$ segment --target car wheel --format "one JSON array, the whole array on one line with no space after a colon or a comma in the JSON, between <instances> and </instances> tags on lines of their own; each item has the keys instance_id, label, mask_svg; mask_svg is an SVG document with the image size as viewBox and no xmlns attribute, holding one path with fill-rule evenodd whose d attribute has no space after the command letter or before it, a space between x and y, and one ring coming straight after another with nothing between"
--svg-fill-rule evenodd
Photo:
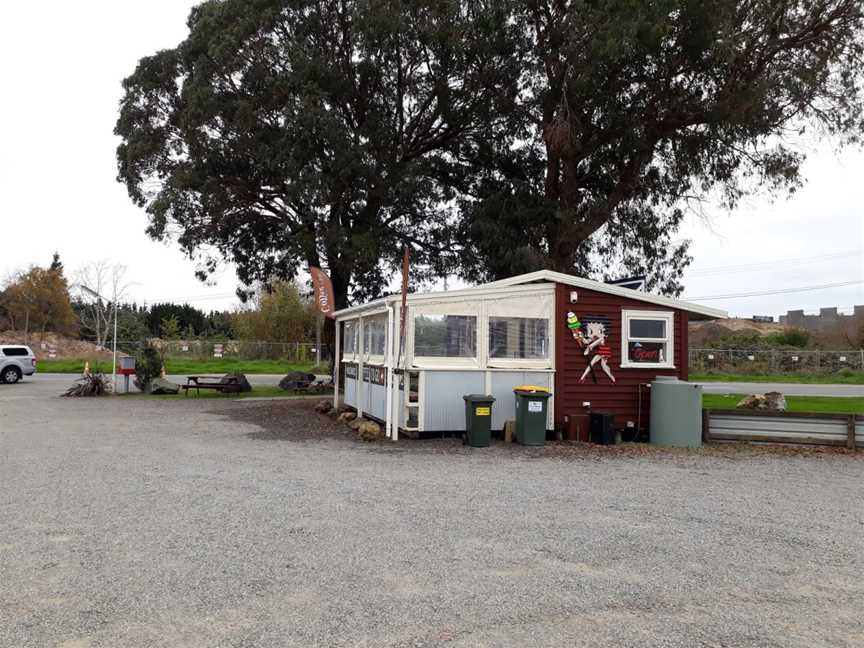
<instances>
[{"instance_id":1,"label":"car wheel","mask_svg":"<svg viewBox=\"0 0 864 648\"><path fill-rule=\"evenodd\" d=\"M2 375L0 375L0 380L5 383L12 384L16 383L22 378L20 370L15 367L7 367L2 370Z\"/></svg>"}]
</instances>

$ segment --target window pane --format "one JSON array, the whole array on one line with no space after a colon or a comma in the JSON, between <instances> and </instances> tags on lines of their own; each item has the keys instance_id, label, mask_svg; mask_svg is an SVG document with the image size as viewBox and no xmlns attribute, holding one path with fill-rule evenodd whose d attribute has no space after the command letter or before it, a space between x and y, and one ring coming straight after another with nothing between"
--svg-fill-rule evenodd
<instances>
[{"instance_id":1,"label":"window pane","mask_svg":"<svg viewBox=\"0 0 864 648\"><path fill-rule=\"evenodd\" d=\"M4 350L4 356L28 356L29 354L27 349L23 347L9 347Z\"/></svg>"},{"instance_id":2,"label":"window pane","mask_svg":"<svg viewBox=\"0 0 864 648\"><path fill-rule=\"evenodd\" d=\"M491 358L538 359L548 358L548 320L544 318L523 318L489 317L489 354Z\"/></svg>"},{"instance_id":3,"label":"window pane","mask_svg":"<svg viewBox=\"0 0 864 648\"><path fill-rule=\"evenodd\" d=\"M629 323L630 331L629 337L634 338L647 338L664 339L667 337L666 332L666 319L630 319Z\"/></svg>"},{"instance_id":4,"label":"window pane","mask_svg":"<svg viewBox=\"0 0 864 648\"><path fill-rule=\"evenodd\" d=\"M355 355L357 348L357 325L356 321L349 321L344 324L343 335L343 341L344 355Z\"/></svg>"},{"instance_id":5,"label":"window pane","mask_svg":"<svg viewBox=\"0 0 864 648\"><path fill-rule=\"evenodd\" d=\"M666 343L654 342L628 342L628 358L631 363L640 363L663 364L667 363L667 347Z\"/></svg>"},{"instance_id":6,"label":"window pane","mask_svg":"<svg viewBox=\"0 0 864 648\"><path fill-rule=\"evenodd\" d=\"M364 353L370 355L376 355L383 356L385 352L386 326L386 317L373 317L364 320Z\"/></svg>"},{"instance_id":7,"label":"window pane","mask_svg":"<svg viewBox=\"0 0 864 648\"><path fill-rule=\"evenodd\" d=\"M476 356L476 317L472 316L450 315L416 315L414 319L414 355L422 357L455 357L472 358Z\"/></svg>"}]
</instances>

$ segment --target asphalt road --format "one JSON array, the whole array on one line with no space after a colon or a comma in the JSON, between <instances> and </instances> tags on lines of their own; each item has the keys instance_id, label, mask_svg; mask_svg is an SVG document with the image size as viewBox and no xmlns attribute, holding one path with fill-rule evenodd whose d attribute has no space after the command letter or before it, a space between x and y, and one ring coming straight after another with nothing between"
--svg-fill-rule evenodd
<instances>
[{"instance_id":1,"label":"asphalt road","mask_svg":"<svg viewBox=\"0 0 864 648\"><path fill-rule=\"evenodd\" d=\"M702 384L705 393L721 394L732 393L764 393L770 391L779 391L787 395L818 396L855 396L864 397L864 385L821 384L763 383L730 383L706 382ZM59 374L41 373L29 379L35 382L70 383L75 377L68 374ZM247 377L252 385L277 385L283 375L263 375L249 374ZM185 382L186 375L170 375L169 379L176 382Z\"/></svg>"},{"instance_id":2,"label":"asphalt road","mask_svg":"<svg viewBox=\"0 0 864 648\"><path fill-rule=\"evenodd\" d=\"M535 449L501 445L476 451L435 441L364 445L302 401L64 399L56 397L58 382L42 375L39 380L0 386L0 646L22 648L280 648L296 646L433 647L617 646L806 648L864 646L864 505L862 458L833 453L721 450L664 453L642 448L579 449L568 455L558 446ZM330 435L299 442L293 434L319 428Z\"/></svg>"}]
</instances>

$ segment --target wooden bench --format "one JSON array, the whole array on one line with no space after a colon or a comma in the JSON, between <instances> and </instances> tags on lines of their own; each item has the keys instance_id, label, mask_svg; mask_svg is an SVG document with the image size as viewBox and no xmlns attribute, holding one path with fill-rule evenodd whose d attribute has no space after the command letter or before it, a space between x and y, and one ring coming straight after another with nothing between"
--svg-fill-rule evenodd
<instances>
[{"instance_id":1,"label":"wooden bench","mask_svg":"<svg viewBox=\"0 0 864 648\"><path fill-rule=\"evenodd\" d=\"M188 396L189 390L195 389L197 395L200 395L200 389L206 389L214 390L227 395L241 392L241 386L238 379L233 376L226 379L221 377L207 376L188 376L186 384L180 386L184 391L184 396Z\"/></svg>"}]
</instances>

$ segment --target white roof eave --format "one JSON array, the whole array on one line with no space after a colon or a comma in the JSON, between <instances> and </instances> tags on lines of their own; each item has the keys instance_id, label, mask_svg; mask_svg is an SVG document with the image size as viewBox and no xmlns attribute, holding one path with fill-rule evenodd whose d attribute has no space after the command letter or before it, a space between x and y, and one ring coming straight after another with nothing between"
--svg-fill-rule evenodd
<instances>
[{"instance_id":1,"label":"white roof eave","mask_svg":"<svg viewBox=\"0 0 864 648\"><path fill-rule=\"evenodd\" d=\"M549 270L538 271L455 291L439 292L408 295L408 303L439 299L443 300L456 299L478 293L493 295L531 291L533 287L526 285L539 282L558 283L578 288L600 292L624 298L674 309L686 311L707 319L724 319L729 316L726 311L658 295L652 294ZM349 319L363 315L384 312L392 303L401 301L401 295L395 294L366 303L340 310L335 313L336 320Z\"/></svg>"},{"instance_id":2,"label":"white roof eave","mask_svg":"<svg viewBox=\"0 0 864 648\"><path fill-rule=\"evenodd\" d=\"M729 316L726 311L671 298L622 287L549 270L542 270L493 282L479 286L475 289L491 287L517 285L539 281L548 281L613 295L620 297L686 311L712 319L724 319Z\"/></svg>"}]
</instances>

